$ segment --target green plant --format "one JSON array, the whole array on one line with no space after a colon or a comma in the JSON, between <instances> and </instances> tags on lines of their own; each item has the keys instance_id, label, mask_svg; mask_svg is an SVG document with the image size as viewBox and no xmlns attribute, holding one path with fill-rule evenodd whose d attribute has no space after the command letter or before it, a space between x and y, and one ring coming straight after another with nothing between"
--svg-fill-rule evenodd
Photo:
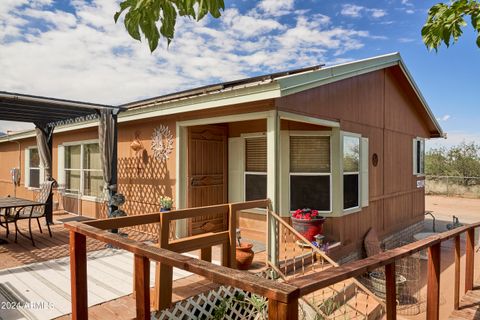
<instances>
[{"instance_id":1,"label":"green plant","mask_svg":"<svg viewBox=\"0 0 480 320\"><path fill-rule=\"evenodd\" d=\"M215 18L220 17L222 9L224 11L224 0L127 0L120 2L120 11L116 12L114 16L115 23L125 10L126 12L124 22L125 27L131 37L141 42L142 34L147 39L151 53L157 48L160 37L166 38L168 45L173 40L176 26L177 16L192 18L198 21L205 17L208 14Z\"/></svg>"},{"instance_id":2,"label":"green plant","mask_svg":"<svg viewBox=\"0 0 480 320\"><path fill-rule=\"evenodd\" d=\"M480 2L477 0L453 0L449 4L439 3L431 7L429 11L427 20L421 31L423 40L428 49L434 49L437 51L438 47L443 43L448 47L452 38L455 43L463 33L462 28L468 24L465 21L465 16L470 16L471 24L473 28L477 33L476 45L480 48Z\"/></svg>"},{"instance_id":3,"label":"green plant","mask_svg":"<svg viewBox=\"0 0 480 320\"><path fill-rule=\"evenodd\" d=\"M224 319L228 311L232 306L235 302L240 304L244 307L253 307L259 316L259 319L266 319L267 317L266 312L267 302L266 298L255 294L251 294L251 296L247 296L237 291L236 290L234 296L221 300L220 304L213 311L211 319L214 320L220 320Z\"/></svg>"},{"instance_id":4,"label":"green plant","mask_svg":"<svg viewBox=\"0 0 480 320\"><path fill-rule=\"evenodd\" d=\"M167 196L164 196L160 197L160 204L161 208L166 209L171 209L173 204L173 200L169 197Z\"/></svg>"}]
</instances>

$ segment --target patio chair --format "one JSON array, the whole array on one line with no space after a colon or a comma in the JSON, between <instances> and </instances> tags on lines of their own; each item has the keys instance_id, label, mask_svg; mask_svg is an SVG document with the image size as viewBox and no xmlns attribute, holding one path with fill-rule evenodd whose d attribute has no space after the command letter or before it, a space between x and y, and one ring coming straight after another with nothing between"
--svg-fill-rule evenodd
<instances>
[{"instance_id":1,"label":"patio chair","mask_svg":"<svg viewBox=\"0 0 480 320\"><path fill-rule=\"evenodd\" d=\"M33 237L31 223L32 223L32 219L36 219L40 232L43 233L40 222L40 218L44 217L48 230L50 238L52 235L51 230L49 224L46 219L46 212L45 208L48 200L52 193L54 181L46 181L41 185L41 189L36 198L35 201L41 203L40 205L29 207L22 208L16 211L15 215L9 217L10 221L7 222L13 222L15 225L15 242L17 242L17 237L18 233L19 233L32 241L32 245L35 246L35 243ZM28 220L30 237L29 237L22 233L18 227L17 222L20 220Z\"/></svg>"}]
</instances>

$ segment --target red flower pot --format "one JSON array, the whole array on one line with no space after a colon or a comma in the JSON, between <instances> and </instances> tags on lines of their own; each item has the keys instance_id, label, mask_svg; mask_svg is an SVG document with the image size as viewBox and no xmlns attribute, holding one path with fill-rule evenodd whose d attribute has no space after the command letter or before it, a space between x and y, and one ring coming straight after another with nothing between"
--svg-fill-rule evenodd
<instances>
[{"instance_id":1,"label":"red flower pot","mask_svg":"<svg viewBox=\"0 0 480 320\"><path fill-rule=\"evenodd\" d=\"M254 255L254 253L252 249L254 244L250 243L241 243L241 245L240 246L236 246L236 258L237 268L240 270L246 270L249 268L253 261Z\"/></svg>"},{"instance_id":2,"label":"red flower pot","mask_svg":"<svg viewBox=\"0 0 480 320\"><path fill-rule=\"evenodd\" d=\"M313 242L315 239L315 235L320 234L324 234L322 228L325 218L321 217L314 219L309 220L303 219L299 219L292 217L292 224L293 228L308 240Z\"/></svg>"}]
</instances>

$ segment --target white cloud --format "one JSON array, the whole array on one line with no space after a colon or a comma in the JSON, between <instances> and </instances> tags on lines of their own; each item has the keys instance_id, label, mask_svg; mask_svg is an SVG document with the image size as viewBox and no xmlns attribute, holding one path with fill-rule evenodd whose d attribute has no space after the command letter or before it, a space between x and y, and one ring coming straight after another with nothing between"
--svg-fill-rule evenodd
<instances>
[{"instance_id":1,"label":"white cloud","mask_svg":"<svg viewBox=\"0 0 480 320\"><path fill-rule=\"evenodd\" d=\"M351 17L357 18L362 17L364 13L365 14L369 15L373 18L377 19L383 17L387 15L387 13L384 9L372 8L366 8L366 7L353 4L344 4L340 13L341 15Z\"/></svg>"},{"instance_id":2,"label":"white cloud","mask_svg":"<svg viewBox=\"0 0 480 320\"><path fill-rule=\"evenodd\" d=\"M449 114L448 114L446 114L441 117L436 119L439 121L444 122L448 121L451 117Z\"/></svg>"},{"instance_id":3,"label":"white cloud","mask_svg":"<svg viewBox=\"0 0 480 320\"><path fill-rule=\"evenodd\" d=\"M352 4L344 4L343 6L342 4L342 9L340 13L345 16L354 17L359 17L361 16L361 12L366 8L364 7Z\"/></svg>"},{"instance_id":4,"label":"white cloud","mask_svg":"<svg viewBox=\"0 0 480 320\"><path fill-rule=\"evenodd\" d=\"M415 41L417 39L405 37L401 37L397 39L399 40L398 41L402 43L410 43Z\"/></svg>"},{"instance_id":5,"label":"white cloud","mask_svg":"<svg viewBox=\"0 0 480 320\"><path fill-rule=\"evenodd\" d=\"M237 79L253 74L279 71L331 61L342 61L346 59L341 54L364 46L364 40L375 38L366 31L332 25L331 20L328 16L295 10L293 1L279 1L282 5L263 0L252 12L243 13L234 8L225 11L221 19L212 23L212 18L207 18L197 23L189 19L179 19L175 39L167 50L165 41L161 42L156 52L150 54L145 43L141 44L129 37L122 23L114 24L112 15L118 8L117 0L76 0L72 2L75 9L75 14L43 6L51 4L49 0L23 1L1 0L0 5L0 71L0 90L103 103L118 104L221 81ZM293 9L287 24L277 13ZM17 130L24 127L11 126ZM0 131L5 128L0 123Z\"/></svg>"},{"instance_id":6,"label":"white cloud","mask_svg":"<svg viewBox=\"0 0 480 320\"><path fill-rule=\"evenodd\" d=\"M289 13L293 10L294 6L294 0L263 0L258 4L258 8L268 15L277 16L279 16L284 15Z\"/></svg>"},{"instance_id":7,"label":"white cloud","mask_svg":"<svg viewBox=\"0 0 480 320\"><path fill-rule=\"evenodd\" d=\"M469 143L470 142L476 142L480 141L480 133L469 132L459 131L452 131L447 133L447 139L438 138L440 139L432 139L427 141L426 147L427 149L443 147L449 148L457 145L463 142Z\"/></svg>"}]
</instances>

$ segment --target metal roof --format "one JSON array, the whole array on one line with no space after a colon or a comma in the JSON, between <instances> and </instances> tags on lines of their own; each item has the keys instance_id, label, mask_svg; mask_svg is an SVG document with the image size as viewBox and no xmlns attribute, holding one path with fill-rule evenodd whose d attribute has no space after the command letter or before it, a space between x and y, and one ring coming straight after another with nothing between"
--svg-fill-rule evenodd
<instances>
[{"instance_id":1,"label":"metal roof","mask_svg":"<svg viewBox=\"0 0 480 320\"><path fill-rule=\"evenodd\" d=\"M240 87L244 87L264 84L273 81L278 78L308 72L315 71L321 69L325 64L316 65L302 68L268 74L247 78L209 85L172 93L155 97L124 104L121 106L129 109L139 107L145 106L146 104L167 102L169 101L194 97L207 94L221 92L230 89L234 89Z\"/></svg>"},{"instance_id":2,"label":"metal roof","mask_svg":"<svg viewBox=\"0 0 480 320\"><path fill-rule=\"evenodd\" d=\"M46 97L30 95L0 91L0 120L26 122L33 123L42 127L47 126L53 127L54 126L72 123L92 119L98 117L98 111L102 109L110 109L118 112L122 110L121 107L68 100Z\"/></svg>"}]
</instances>

